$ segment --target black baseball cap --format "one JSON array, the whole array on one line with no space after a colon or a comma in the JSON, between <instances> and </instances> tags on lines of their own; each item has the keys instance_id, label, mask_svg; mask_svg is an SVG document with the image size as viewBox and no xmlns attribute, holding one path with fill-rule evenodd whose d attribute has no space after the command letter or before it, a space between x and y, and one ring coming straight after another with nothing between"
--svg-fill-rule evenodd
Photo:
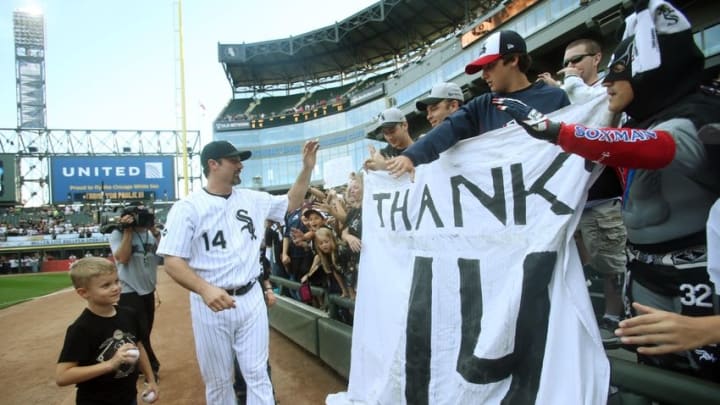
<instances>
[{"instance_id":1,"label":"black baseball cap","mask_svg":"<svg viewBox=\"0 0 720 405\"><path fill-rule=\"evenodd\" d=\"M201 153L201 162L204 167L207 167L208 160L218 160L222 158L236 157L240 157L241 161L249 159L252 154L250 151L240 151L236 149L234 145L227 141L214 141L205 145Z\"/></svg>"}]
</instances>

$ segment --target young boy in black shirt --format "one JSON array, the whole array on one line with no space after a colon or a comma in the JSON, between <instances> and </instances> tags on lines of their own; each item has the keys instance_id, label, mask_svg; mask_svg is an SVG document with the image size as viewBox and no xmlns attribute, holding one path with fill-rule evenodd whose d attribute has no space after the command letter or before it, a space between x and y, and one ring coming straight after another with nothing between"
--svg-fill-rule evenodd
<instances>
[{"instance_id":1,"label":"young boy in black shirt","mask_svg":"<svg viewBox=\"0 0 720 405\"><path fill-rule=\"evenodd\" d=\"M146 377L148 386L143 394L153 398L152 403L158 399L159 392L143 343L135 336L145 336L145 332L141 330L137 315L132 309L116 306L120 298L121 288L116 268L112 262L98 257L89 257L78 260L70 267L70 276L77 293L87 301L87 307L72 325L68 327L56 370L56 383L60 386L77 384L76 404L102 404L133 405L137 403L137 392L138 366Z\"/></svg>"}]
</instances>

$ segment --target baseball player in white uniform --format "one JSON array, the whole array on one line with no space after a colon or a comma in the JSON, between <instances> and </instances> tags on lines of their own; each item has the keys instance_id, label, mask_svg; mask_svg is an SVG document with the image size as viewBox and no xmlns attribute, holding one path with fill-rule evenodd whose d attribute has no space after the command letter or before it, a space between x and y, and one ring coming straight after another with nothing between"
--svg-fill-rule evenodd
<instances>
[{"instance_id":1,"label":"baseball player in white uniform","mask_svg":"<svg viewBox=\"0 0 720 405\"><path fill-rule=\"evenodd\" d=\"M247 405L274 403L272 387L267 370L269 333L268 319L263 296L265 290L257 280L260 274L259 255L265 220L283 221L285 213L300 207L308 188L318 149L318 141L307 141L303 148L303 167L297 179L286 196L274 196L267 193L232 187L240 182L239 177L243 167L242 161L252 156L250 151L238 151L230 142L216 141L206 144L201 153L201 161L208 185L175 203L169 213L157 252L165 257L165 271L177 282L190 291L191 314L197 357L205 385L207 404L222 405L237 404L233 388L233 351L248 386Z\"/></svg>"}]
</instances>

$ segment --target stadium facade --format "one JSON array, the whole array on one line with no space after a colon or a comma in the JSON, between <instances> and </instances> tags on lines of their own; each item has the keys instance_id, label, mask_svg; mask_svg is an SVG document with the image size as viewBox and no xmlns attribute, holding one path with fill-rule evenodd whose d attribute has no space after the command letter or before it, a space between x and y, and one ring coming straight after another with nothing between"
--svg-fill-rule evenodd
<instances>
[{"instance_id":1,"label":"stadium facade","mask_svg":"<svg viewBox=\"0 0 720 405\"><path fill-rule=\"evenodd\" d=\"M464 66L478 55L483 38L498 29L512 29L524 37L534 61L529 76L532 80L537 73L557 71L566 44L575 39L587 36L600 39L604 47L604 62L608 60L615 45L625 16L632 11L632 2L619 0L542 0L466 1L438 6L428 2L413 5L391 0L382 1L332 26L287 39L250 44L219 44L218 53L235 95L214 122L214 139L230 141L239 148L252 150L253 158L244 164L244 186L279 191L288 189L301 165L299 152L305 140L319 138L321 146L317 168L312 177L313 182L322 182L330 173L324 173L325 165L335 159L350 157L352 168L359 169L366 157L368 145L384 146L370 134L377 116L383 109L393 106L400 108L408 118L411 133L415 138L429 128L424 116L415 110L415 101L426 95L436 82L451 81L462 86L466 100L489 90L478 75L465 75ZM696 41L706 55L707 78L716 77L720 63L720 2L707 1L674 1L693 22ZM409 33L403 44L395 43L399 31L385 28L402 25ZM445 15L442 26L436 24L438 15ZM440 11L432 7L446 7Z\"/></svg>"}]
</instances>

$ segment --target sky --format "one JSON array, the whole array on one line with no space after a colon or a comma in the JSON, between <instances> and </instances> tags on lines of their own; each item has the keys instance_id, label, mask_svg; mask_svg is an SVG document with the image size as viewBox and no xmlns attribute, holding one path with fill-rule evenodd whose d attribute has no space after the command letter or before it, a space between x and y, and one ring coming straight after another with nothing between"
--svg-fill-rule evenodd
<instances>
[{"instance_id":1,"label":"sky","mask_svg":"<svg viewBox=\"0 0 720 405\"><path fill-rule=\"evenodd\" d=\"M55 129L179 129L179 75L178 0L0 0L0 128L15 128L17 124L15 84L13 13L15 9L31 7L40 8L45 16L47 128ZM300 0L183 0L182 4L183 42L185 73L186 118L188 130L201 130L204 142L211 138L211 123L232 96L231 88L217 57L217 43L249 43L296 36L340 21L373 4L378 0Z\"/></svg>"}]
</instances>

